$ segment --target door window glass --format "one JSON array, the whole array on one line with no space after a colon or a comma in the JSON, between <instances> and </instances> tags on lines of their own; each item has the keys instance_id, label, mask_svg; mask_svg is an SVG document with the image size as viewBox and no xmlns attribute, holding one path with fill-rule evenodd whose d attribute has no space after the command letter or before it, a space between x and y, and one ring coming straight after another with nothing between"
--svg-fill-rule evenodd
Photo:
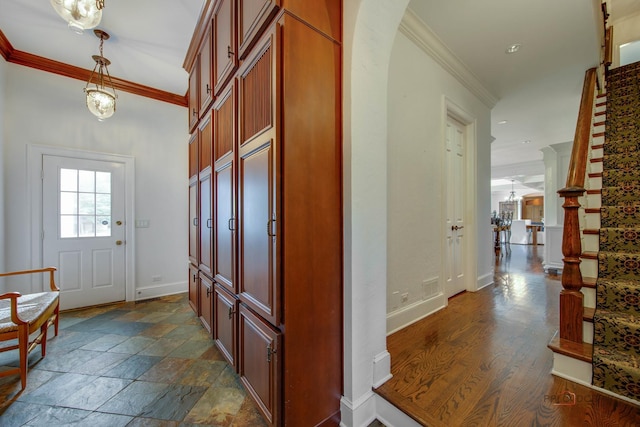
<instances>
[{"instance_id":1,"label":"door window glass","mask_svg":"<svg viewBox=\"0 0 640 427\"><path fill-rule=\"evenodd\" d=\"M111 237L111 172L106 172L70 169L60 169L59 201L60 233L60 238L105 237Z\"/></svg>"}]
</instances>

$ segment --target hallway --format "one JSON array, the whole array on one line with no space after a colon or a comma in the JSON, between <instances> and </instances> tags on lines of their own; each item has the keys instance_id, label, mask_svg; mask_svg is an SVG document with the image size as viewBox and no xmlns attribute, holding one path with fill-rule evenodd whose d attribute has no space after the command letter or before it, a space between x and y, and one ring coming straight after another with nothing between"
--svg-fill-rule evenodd
<instances>
[{"instance_id":1,"label":"hallway","mask_svg":"<svg viewBox=\"0 0 640 427\"><path fill-rule=\"evenodd\" d=\"M375 391L424 426L517 426L532 425L569 426L636 426L640 424L640 408L551 375L553 356L547 345L558 326L558 301L561 288L560 276L545 275L542 268L542 246L512 245L510 254L504 252L496 259L494 283L476 293L466 292L450 299L448 307L388 337L387 346L391 356L393 378Z\"/></svg>"}]
</instances>

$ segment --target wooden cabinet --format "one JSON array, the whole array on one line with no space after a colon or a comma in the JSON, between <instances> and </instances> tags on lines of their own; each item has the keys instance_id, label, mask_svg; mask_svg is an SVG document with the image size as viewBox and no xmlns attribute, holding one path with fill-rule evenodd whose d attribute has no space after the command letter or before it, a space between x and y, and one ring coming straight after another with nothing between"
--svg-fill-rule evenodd
<instances>
[{"instance_id":1,"label":"wooden cabinet","mask_svg":"<svg viewBox=\"0 0 640 427\"><path fill-rule=\"evenodd\" d=\"M201 271L211 277L212 275L212 260L213 256L212 247L213 218L212 213L212 149L212 115L210 112L200 123L198 127L198 133L200 166L198 182L199 188L199 204L200 208L199 213L200 222L199 233L199 266Z\"/></svg>"},{"instance_id":2,"label":"wooden cabinet","mask_svg":"<svg viewBox=\"0 0 640 427\"><path fill-rule=\"evenodd\" d=\"M213 152L200 145L195 195L202 233L198 234L200 318L223 355L237 370L243 384L271 426L337 425L339 421L343 378L343 288L341 90L341 1L263 0L211 0L201 21L211 23L213 103L200 114L199 124L194 127L200 139L210 126ZM197 63L204 57L191 49L188 58ZM208 30L196 29L197 38ZM200 61L197 72L205 73Z\"/></svg>"},{"instance_id":3,"label":"wooden cabinet","mask_svg":"<svg viewBox=\"0 0 640 427\"><path fill-rule=\"evenodd\" d=\"M199 107L200 115L203 116L207 111L214 97L211 71L212 67L212 30L209 28L204 37L198 54L199 74Z\"/></svg>"},{"instance_id":4,"label":"wooden cabinet","mask_svg":"<svg viewBox=\"0 0 640 427\"><path fill-rule=\"evenodd\" d=\"M238 29L237 27L238 40L239 58L244 59L246 55L266 26L277 12L280 5L280 0L238 0Z\"/></svg>"},{"instance_id":5,"label":"wooden cabinet","mask_svg":"<svg viewBox=\"0 0 640 427\"><path fill-rule=\"evenodd\" d=\"M230 365L237 369L237 339L238 301L236 296L230 293L216 282L214 289L214 312L213 337L217 346Z\"/></svg>"},{"instance_id":6,"label":"wooden cabinet","mask_svg":"<svg viewBox=\"0 0 640 427\"><path fill-rule=\"evenodd\" d=\"M200 320L202 324L209 333L212 333L213 315L213 284L211 280L203 274L201 273L199 278L200 284L199 292L200 310Z\"/></svg>"},{"instance_id":7,"label":"wooden cabinet","mask_svg":"<svg viewBox=\"0 0 640 427\"><path fill-rule=\"evenodd\" d=\"M189 74L188 104L188 114L189 132L193 131L198 122L199 116L199 62L196 61Z\"/></svg>"},{"instance_id":8,"label":"wooden cabinet","mask_svg":"<svg viewBox=\"0 0 640 427\"><path fill-rule=\"evenodd\" d=\"M189 303L192 308L198 317L200 315L199 308L200 307L199 300L199 276L198 269L190 263L189 268L188 295L189 299Z\"/></svg>"},{"instance_id":9,"label":"wooden cabinet","mask_svg":"<svg viewBox=\"0 0 640 427\"><path fill-rule=\"evenodd\" d=\"M214 155L214 238L214 277L217 283L230 292L235 294L237 290L236 283L236 231L237 225L236 202L236 116L236 94L234 81L228 87L219 97L214 107L216 117Z\"/></svg>"},{"instance_id":10,"label":"wooden cabinet","mask_svg":"<svg viewBox=\"0 0 640 427\"><path fill-rule=\"evenodd\" d=\"M196 266L199 264L199 206L198 163L198 142L197 133L190 138L189 149L189 169L190 173L188 194L189 204L188 208L189 220L188 228L189 230L189 253L188 255L190 263Z\"/></svg>"},{"instance_id":11,"label":"wooden cabinet","mask_svg":"<svg viewBox=\"0 0 640 427\"><path fill-rule=\"evenodd\" d=\"M235 20L236 14L236 0L217 0L213 14L213 25L214 43L213 41L214 68L213 75L216 95L220 92L231 77L238 64Z\"/></svg>"},{"instance_id":12,"label":"wooden cabinet","mask_svg":"<svg viewBox=\"0 0 640 427\"><path fill-rule=\"evenodd\" d=\"M281 391L280 382L280 342L281 334L270 325L255 315L241 303L239 310L239 351L240 357L238 370L244 385L258 405L266 420L272 425L276 426L280 425L280 395ZM307 406L312 407L312 401L308 401Z\"/></svg>"}]
</instances>

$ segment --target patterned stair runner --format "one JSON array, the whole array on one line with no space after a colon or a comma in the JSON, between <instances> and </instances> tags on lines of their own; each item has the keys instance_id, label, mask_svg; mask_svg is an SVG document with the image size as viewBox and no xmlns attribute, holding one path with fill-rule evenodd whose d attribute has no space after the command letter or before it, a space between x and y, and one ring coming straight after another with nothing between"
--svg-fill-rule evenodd
<instances>
[{"instance_id":1,"label":"patterned stair runner","mask_svg":"<svg viewBox=\"0 0 640 427\"><path fill-rule=\"evenodd\" d=\"M596 287L596 311L594 316L593 385L640 402L640 62L626 66L611 70L607 77L607 112L603 164L601 222L598 259L598 277Z\"/></svg>"}]
</instances>

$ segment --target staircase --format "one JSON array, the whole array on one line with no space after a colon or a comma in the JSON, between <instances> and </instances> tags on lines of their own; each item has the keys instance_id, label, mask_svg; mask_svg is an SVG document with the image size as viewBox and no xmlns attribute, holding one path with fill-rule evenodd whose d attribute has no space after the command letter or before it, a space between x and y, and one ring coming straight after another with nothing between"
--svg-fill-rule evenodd
<instances>
[{"instance_id":1,"label":"staircase","mask_svg":"<svg viewBox=\"0 0 640 427\"><path fill-rule=\"evenodd\" d=\"M602 162L602 179L598 261L598 274L596 284L596 308L594 316L593 365L593 385L640 402L640 62L610 71L607 77L607 117Z\"/></svg>"},{"instance_id":2,"label":"staircase","mask_svg":"<svg viewBox=\"0 0 640 427\"><path fill-rule=\"evenodd\" d=\"M596 98L592 128L592 138L587 169L586 194L580 198L580 222L582 249L580 269L584 283L581 291L584 295L583 343L572 342L555 336L549 345L554 352L554 374L587 385L592 385L640 406L640 62L608 71L606 85L607 93Z\"/></svg>"}]
</instances>

